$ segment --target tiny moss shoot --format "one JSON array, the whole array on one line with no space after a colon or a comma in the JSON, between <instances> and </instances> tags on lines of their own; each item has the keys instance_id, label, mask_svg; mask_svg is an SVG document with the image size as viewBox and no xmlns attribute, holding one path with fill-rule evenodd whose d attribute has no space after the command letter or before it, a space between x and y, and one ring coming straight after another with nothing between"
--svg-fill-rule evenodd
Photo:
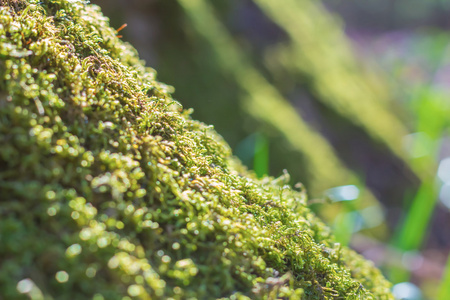
<instances>
[{"instance_id":1,"label":"tiny moss shoot","mask_svg":"<svg viewBox=\"0 0 450 300\"><path fill-rule=\"evenodd\" d=\"M0 299L188 299L224 298L235 299L392 299L390 285L373 265L352 251L337 244L326 226L312 214L306 204L306 196L287 185L288 175L277 178L264 177L259 180L255 174L246 170L232 156L229 148L212 128L194 120L170 94L172 88L156 81L156 72L144 65L133 48L121 40L97 7L78 0L0 0Z\"/></svg>"}]
</instances>

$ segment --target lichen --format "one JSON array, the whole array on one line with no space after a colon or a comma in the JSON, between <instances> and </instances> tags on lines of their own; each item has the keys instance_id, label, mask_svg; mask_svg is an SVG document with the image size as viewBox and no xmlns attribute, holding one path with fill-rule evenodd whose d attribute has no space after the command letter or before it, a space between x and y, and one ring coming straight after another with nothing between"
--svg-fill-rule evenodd
<instances>
[{"instance_id":1,"label":"lichen","mask_svg":"<svg viewBox=\"0 0 450 300\"><path fill-rule=\"evenodd\" d=\"M327 227L313 215L307 206L305 194L286 185L288 177L258 179L233 158L229 148L212 128L192 119L170 95L171 88L156 81L156 71L143 66L134 49L119 39L98 7L75 0L1 0L0 12L0 299L153 299L225 298L236 299L258 298L355 299L392 299L388 283L374 266L350 250L335 243Z\"/></svg>"}]
</instances>

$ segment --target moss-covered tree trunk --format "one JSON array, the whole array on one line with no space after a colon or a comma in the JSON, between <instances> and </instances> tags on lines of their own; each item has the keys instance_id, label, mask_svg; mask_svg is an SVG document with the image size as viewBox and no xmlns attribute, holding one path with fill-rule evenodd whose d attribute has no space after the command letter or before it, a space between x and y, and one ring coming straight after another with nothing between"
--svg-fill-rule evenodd
<instances>
[{"instance_id":1,"label":"moss-covered tree trunk","mask_svg":"<svg viewBox=\"0 0 450 300\"><path fill-rule=\"evenodd\" d=\"M154 70L144 67L131 47L120 40L98 8L76 0L1 0L0 14L0 299L131 299L245 298L364 299L391 299L389 284L372 264L350 250L335 243L327 228L309 211L304 194L286 185L287 177L258 179L231 156L229 148L210 127L190 119L189 114L169 95L167 86L156 81Z\"/></svg>"}]
</instances>

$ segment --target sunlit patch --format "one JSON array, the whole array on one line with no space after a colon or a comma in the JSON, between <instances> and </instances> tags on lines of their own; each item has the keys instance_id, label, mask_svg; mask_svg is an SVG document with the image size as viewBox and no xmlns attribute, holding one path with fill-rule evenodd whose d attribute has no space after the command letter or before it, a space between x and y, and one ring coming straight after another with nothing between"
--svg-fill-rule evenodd
<instances>
[{"instance_id":1,"label":"sunlit patch","mask_svg":"<svg viewBox=\"0 0 450 300\"><path fill-rule=\"evenodd\" d=\"M415 270L419 269L423 264L424 260L423 256L417 251L407 251L409 252L405 252L402 256L402 265L407 269L412 271Z\"/></svg>"},{"instance_id":2,"label":"sunlit patch","mask_svg":"<svg viewBox=\"0 0 450 300\"><path fill-rule=\"evenodd\" d=\"M450 182L448 182L441 187L439 194L439 198L442 203L449 208L450 208Z\"/></svg>"},{"instance_id":3,"label":"sunlit patch","mask_svg":"<svg viewBox=\"0 0 450 300\"><path fill-rule=\"evenodd\" d=\"M395 299L406 300L418 300L422 299L422 295L420 289L415 285L409 282L403 282L395 285L394 286L392 290L393 296L394 294Z\"/></svg>"},{"instance_id":4,"label":"sunlit patch","mask_svg":"<svg viewBox=\"0 0 450 300\"><path fill-rule=\"evenodd\" d=\"M377 226L383 223L385 219L385 216L383 211L381 207L379 206L371 206L360 210L360 214L362 215L364 222L364 228L372 228Z\"/></svg>"},{"instance_id":5,"label":"sunlit patch","mask_svg":"<svg viewBox=\"0 0 450 300\"><path fill-rule=\"evenodd\" d=\"M346 186L341 186L329 189L326 192L327 197L331 200L335 202L344 201L348 201L355 200L359 197L360 191L358 187L354 185L344 185Z\"/></svg>"},{"instance_id":6,"label":"sunlit patch","mask_svg":"<svg viewBox=\"0 0 450 300\"><path fill-rule=\"evenodd\" d=\"M419 158L428 155L432 152L435 147L435 143L429 136L429 135L423 132L418 132L406 135L403 139L403 147L408 153L411 158Z\"/></svg>"},{"instance_id":7,"label":"sunlit patch","mask_svg":"<svg viewBox=\"0 0 450 300\"><path fill-rule=\"evenodd\" d=\"M442 182L446 183L450 182L450 157L449 157L442 160L441 161L439 165L438 171L437 173L439 178Z\"/></svg>"}]
</instances>

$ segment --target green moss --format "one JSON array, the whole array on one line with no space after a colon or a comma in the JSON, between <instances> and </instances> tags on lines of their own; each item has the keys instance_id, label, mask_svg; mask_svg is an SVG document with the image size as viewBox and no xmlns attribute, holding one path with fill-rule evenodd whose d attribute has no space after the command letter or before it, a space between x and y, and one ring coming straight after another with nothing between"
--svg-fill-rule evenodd
<instances>
[{"instance_id":1,"label":"green moss","mask_svg":"<svg viewBox=\"0 0 450 300\"><path fill-rule=\"evenodd\" d=\"M190 119L189 113L170 97L170 88L156 81L154 70L144 67L133 48L119 40L98 8L76 0L2 1L0 9L0 284L0 297L6 299L131 299L172 298L176 299L225 297L235 299L276 297L316 299L391 299L389 284L372 265L350 250L335 243L327 228L308 209L304 194L286 185L287 177L258 179L234 160L228 147L210 127Z\"/></svg>"}]
</instances>

